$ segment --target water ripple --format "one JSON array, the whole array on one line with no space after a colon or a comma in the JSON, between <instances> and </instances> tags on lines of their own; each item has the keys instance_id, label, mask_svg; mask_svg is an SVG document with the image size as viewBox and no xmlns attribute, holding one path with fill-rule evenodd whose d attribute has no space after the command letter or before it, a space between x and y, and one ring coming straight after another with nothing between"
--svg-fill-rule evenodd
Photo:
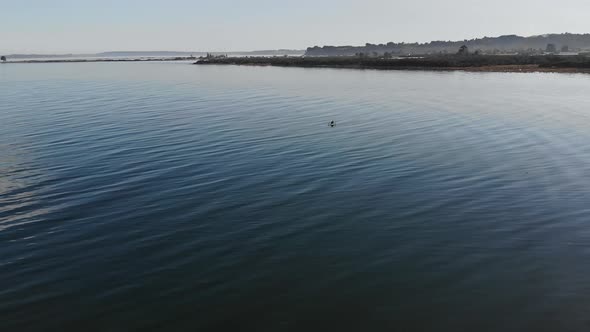
<instances>
[{"instance_id":1,"label":"water ripple","mask_svg":"<svg viewBox=\"0 0 590 332\"><path fill-rule=\"evenodd\" d=\"M301 328L294 317L347 328L352 321L364 321L369 326L412 326L419 330L454 328L495 329L501 320L524 331L540 326L557 330L582 330L589 323L583 308L590 306L589 259L590 144L587 76L398 72L190 66L183 64L82 64L83 74L66 65L8 66L0 81L0 248L0 330L77 330L95 321L97 330L131 329L222 329L240 323L241 329L278 330ZM467 317L455 325L448 317ZM556 94L554 80L565 87ZM428 312L428 321L416 316Z\"/></svg>"}]
</instances>

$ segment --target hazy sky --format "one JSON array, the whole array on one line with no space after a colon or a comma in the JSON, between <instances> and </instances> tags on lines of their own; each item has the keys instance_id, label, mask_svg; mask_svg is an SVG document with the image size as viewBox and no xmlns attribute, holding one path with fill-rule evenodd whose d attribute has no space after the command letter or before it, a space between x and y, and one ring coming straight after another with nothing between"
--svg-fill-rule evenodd
<instances>
[{"instance_id":1,"label":"hazy sky","mask_svg":"<svg viewBox=\"0 0 590 332\"><path fill-rule=\"evenodd\" d=\"M316 45L359 45L367 42L378 43L407 41L457 40L506 34L532 35L555 32L590 33L590 0L402 0L252 0L248 1L224 0L0 0L0 53L75 53L123 50L163 50L220 51L289 48L301 49Z\"/></svg>"}]
</instances>

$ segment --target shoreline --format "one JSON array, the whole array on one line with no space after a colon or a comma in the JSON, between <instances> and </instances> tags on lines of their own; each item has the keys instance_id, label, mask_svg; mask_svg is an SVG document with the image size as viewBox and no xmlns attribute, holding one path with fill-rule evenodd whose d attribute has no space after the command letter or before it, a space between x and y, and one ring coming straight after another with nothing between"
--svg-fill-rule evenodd
<instances>
[{"instance_id":1,"label":"shoreline","mask_svg":"<svg viewBox=\"0 0 590 332\"><path fill-rule=\"evenodd\" d=\"M552 57L527 57L517 56L513 57L493 56L430 56L418 58L397 58L393 59L373 58L343 57L263 58L223 58L201 59L193 64L198 65L227 65L314 68L359 69L386 70L430 71L494 72L505 73L577 73L590 74L590 58L577 58L572 61L571 59Z\"/></svg>"},{"instance_id":2,"label":"shoreline","mask_svg":"<svg viewBox=\"0 0 590 332\"><path fill-rule=\"evenodd\" d=\"M315 66L282 66L270 64L229 64L213 63L207 65L236 66L267 67L281 67L304 68L344 69L367 70L392 71L423 71L446 72L479 72L502 73L577 73L590 74L590 69L572 68L542 68L537 65L503 65L493 66L471 67L417 67L413 66L405 67L382 67L360 66L327 65Z\"/></svg>"},{"instance_id":3,"label":"shoreline","mask_svg":"<svg viewBox=\"0 0 590 332\"><path fill-rule=\"evenodd\" d=\"M106 62L151 62L180 61L193 61L199 59L195 57L160 57L158 58L119 58L121 59L113 58L84 59L49 59L27 60L22 60L8 61L0 63L1 64L31 64L54 63L83 63Z\"/></svg>"},{"instance_id":4,"label":"shoreline","mask_svg":"<svg viewBox=\"0 0 590 332\"><path fill-rule=\"evenodd\" d=\"M578 62L571 62L557 61L553 58L549 59L543 63L523 63L523 58L497 58L483 57L479 58L469 57L460 58L451 56L449 57L399 58L393 59L362 59L351 57L325 58L301 57L246 57L203 59L192 57L125 58L71 59L42 59L7 61L0 64L31 64L121 62L146 62L197 61L191 64L198 65L220 65L289 67L304 68L324 68L370 70L436 71L488 72L505 73L573 73L590 74L590 57ZM505 60L508 59L507 63L498 64L490 63L496 60ZM525 58L524 61L539 62L537 58ZM464 64L460 62L476 62Z\"/></svg>"}]
</instances>

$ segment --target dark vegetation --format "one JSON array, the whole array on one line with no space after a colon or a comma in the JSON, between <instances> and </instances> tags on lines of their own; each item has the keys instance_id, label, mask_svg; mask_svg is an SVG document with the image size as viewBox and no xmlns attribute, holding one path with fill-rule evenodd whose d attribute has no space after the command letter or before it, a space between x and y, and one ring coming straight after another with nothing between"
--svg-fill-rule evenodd
<instances>
[{"instance_id":1,"label":"dark vegetation","mask_svg":"<svg viewBox=\"0 0 590 332\"><path fill-rule=\"evenodd\" d=\"M533 65L542 68L590 68L590 57L582 56L571 56L567 57L555 56L527 56L517 55L503 56L468 54L465 48L459 54L449 55L434 55L419 57L394 58L353 56L347 57L340 56L334 57L256 57L224 58L206 59L198 61L194 64L218 64L274 66L291 67L333 67L379 69L451 69L502 66L528 66Z\"/></svg>"},{"instance_id":2,"label":"dark vegetation","mask_svg":"<svg viewBox=\"0 0 590 332\"><path fill-rule=\"evenodd\" d=\"M550 34L537 36L525 37L514 35L509 35L497 37L488 37L459 41L434 41L426 43L407 43L403 42L397 43L391 42L384 44L374 44L368 43L363 46L318 46L307 48L306 56L352 56L359 53L370 54L376 53L380 55L387 53L397 55L420 54L455 54L460 47L464 45L474 52L485 54L498 54L515 53L527 55L543 54L547 52L556 53L559 49L563 52L576 51L576 52L590 49L590 34L576 34L567 33L563 34Z\"/></svg>"},{"instance_id":3,"label":"dark vegetation","mask_svg":"<svg viewBox=\"0 0 590 332\"><path fill-rule=\"evenodd\" d=\"M577 57L573 58L561 59L558 61L556 61L545 63L538 64L540 68L567 68L586 69L590 69L590 58L586 57L585 59L581 57Z\"/></svg>"},{"instance_id":4,"label":"dark vegetation","mask_svg":"<svg viewBox=\"0 0 590 332\"><path fill-rule=\"evenodd\" d=\"M4 62L8 61L7 60L6 56L1 56L0 59L0 61Z\"/></svg>"}]
</instances>

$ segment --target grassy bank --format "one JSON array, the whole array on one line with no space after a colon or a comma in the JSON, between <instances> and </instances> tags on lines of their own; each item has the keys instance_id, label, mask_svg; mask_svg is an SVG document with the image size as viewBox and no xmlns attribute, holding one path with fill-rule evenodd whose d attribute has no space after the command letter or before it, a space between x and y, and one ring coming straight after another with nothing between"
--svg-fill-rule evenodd
<instances>
[{"instance_id":1,"label":"grassy bank","mask_svg":"<svg viewBox=\"0 0 590 332\"><path fill-rule=\"evenodd\" d=\"M377 69L390 70L454 70L477 71L520 72L590 72L590 57L577 56L573 57L545 56L511 56L478 55L464 56L452 55L444 56L431 56L389 59L379 58L344 57L251 57L202 59L194 64L203 65L247 65L314 68L312 67L339 68Z\"/></svg>"}]
</instances>

